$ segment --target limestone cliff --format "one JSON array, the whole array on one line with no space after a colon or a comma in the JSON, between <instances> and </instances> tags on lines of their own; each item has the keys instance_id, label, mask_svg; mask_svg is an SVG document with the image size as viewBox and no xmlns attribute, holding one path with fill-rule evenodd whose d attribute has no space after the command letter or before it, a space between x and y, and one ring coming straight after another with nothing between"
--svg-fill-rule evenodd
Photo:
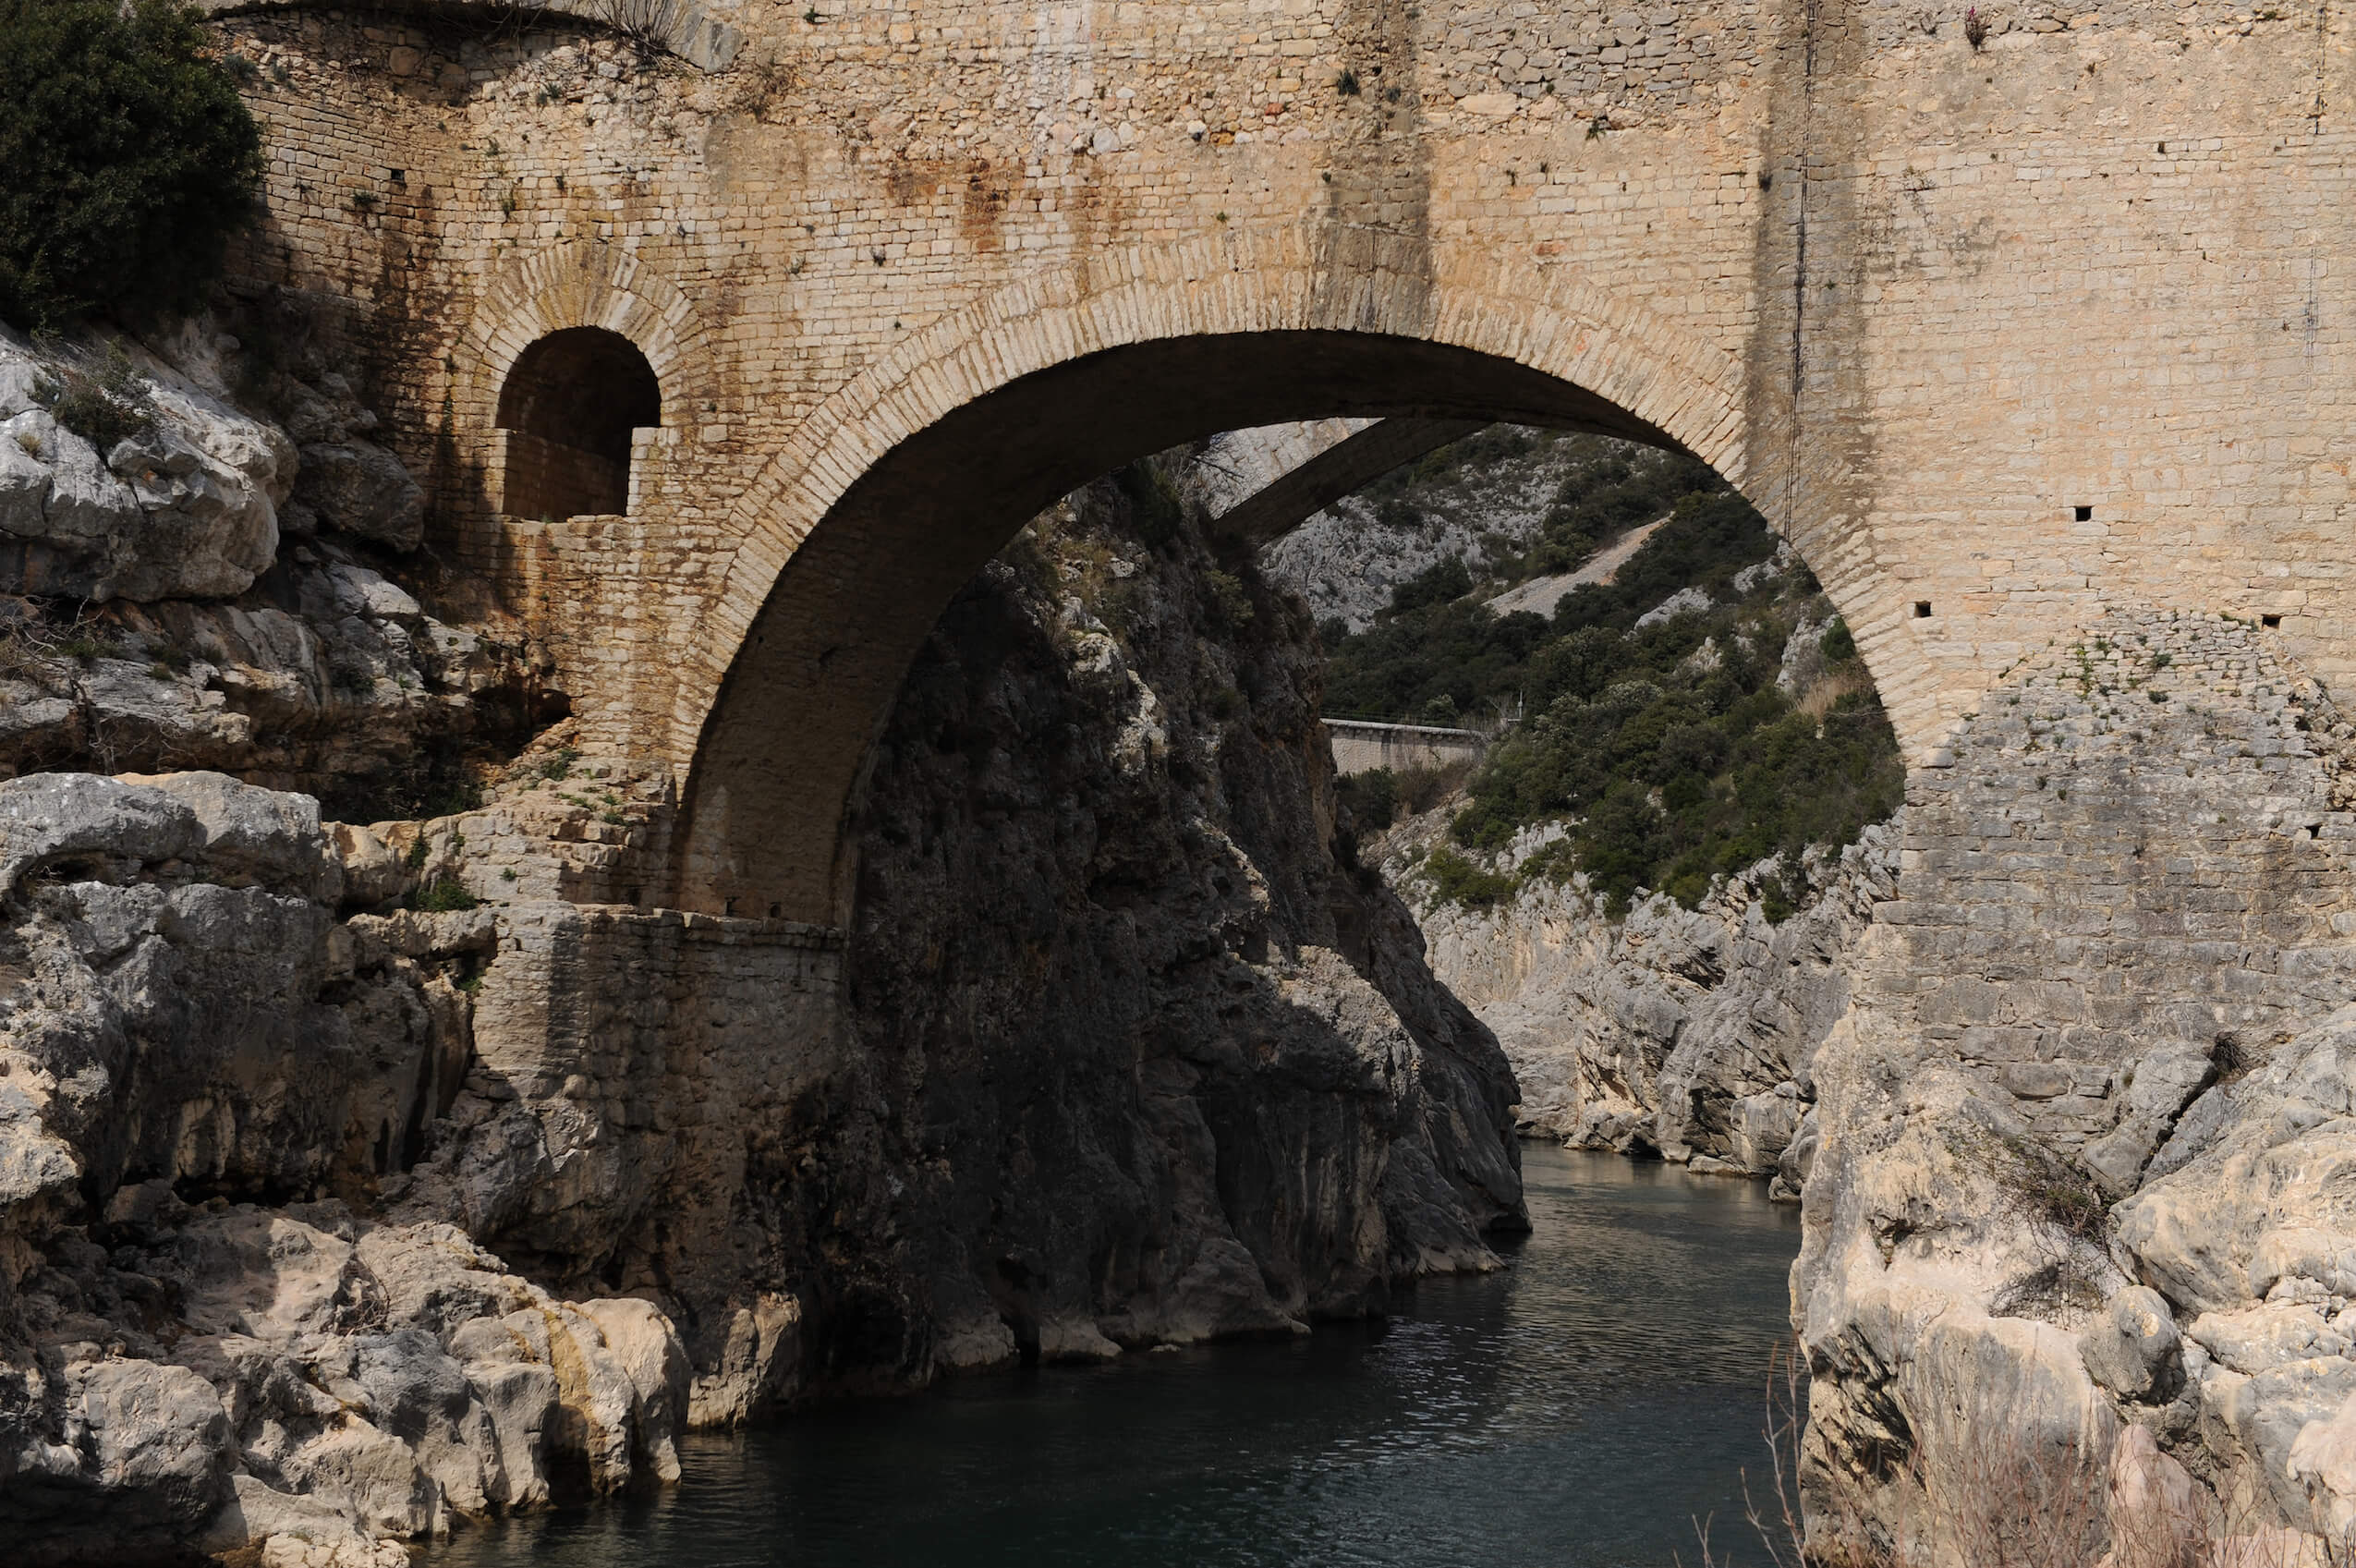
<instances>
[{"instance_id":1,"label":"limestone cliff","mask_svg":"<svg viewBox=\"0 0 2356 1568\"><path fill-rule=\"evenodd\" d=\"M1694 910L1654 893L1616 919L1580 880L1533 879L1492 906L1448 903L1417 870L1419 853L1443 833L1453 801L1385 833L1374 857L1408 901L1428 942L1433 974L1497 1033L1522 1089L1516 1121L1524 1135L1559 1137L1570 1146L1659 1156L1707 1171L1775 1176L1779 1195L1797 1196L1815 1146L1813 1055L1851 1005L1853 958L1876 903L1892 895L1897 830L1877 824L1843 850L1803 857L1804 903L1779 923L1769 923L1755 878L1729 878ZM1508 867L1543 848L1551 835L1538 831L1500 859Z\"/></svg>"},{"instance_id":2,"label":"limestone cliff","mask_svg":"<svg viewBox=\"0 0 2356 1568\"><path fill-rule=\"evenodd\" d=\"M211 772L120 778L35 772L0 787L6 996L0 1031L0 1522L30 1562L258 1546L273 1561L361 1563L465 1517L675 1473L672 1437L686 1423L739 1421L812 1390L898 1386L1014 1355L1086 1356L1380 1310L1393 1286L1432 1270L1492 1266L1484 1234L1521 1224L1509 1073L1491 1036L1428 975L1412 920L1338 835L1306 613L1209 546L1151 485L1096 488L1041 524L959 598L914 669L861 796L858 915L850 932L647 909L674 806L662 775L574 757L560 723L458 815L364 827L322 823L315 802ZM295 594L281 613L313 645L440 627L341 535L304 547L328 598ZM216 725L204 758L268 780L335 773L332 748L288 760L293 724ZM152 671L162 720L219 711L224 662L200 680ZM476 699L450 680L419 711L479 738ZM249 611L168 598L136 607L156 623ZM90 671L106 659L41 648L31 675ZM77 762L70 725L22 766Z\"/></svg>"},{"instance_id":3,"label":"limestone cliff","mask_svg":"<svg viewBox=\"0 0 2356 1568\"><path fill-rule=\"evenodd\" d=\"M916 1227L943 1320L969 1326L953 1358L1004 1342L1186 1339L1379 1308L1392 1282L1434 1270L1489 1266L1482 1231L1519 1221L1519 1190L1505 1118L1512 1084L1492 1038L1427 971L1407 912L1337 838L1313 644L1304 608L1181 527L1148 546L1135 504L1108 482L1067 502L961 596L919 659L883 741L861 813L861 906L845 961L853 1021L909 1152L895 1161L936 1205Z\"/></svg>"},{"instance_id":4,"label":"limestone cliff","mask_svg":"<svg viewBox=\"0 0 2356 1568\"><path fill-rule=\"evenodd\" d=\"M1895 899L1879 906L1856 963L1856 1004L1816 1054L1822 1138L1807 1189L1794 1308L1813 1380L1804 1477L1820 1543L1837 1537L1912 1561L2085 1562L2110 1541L2135 1561L2317 1561L2356 1524L2349 1435L2356 1371L2344 1312L2356 1289L2343 1269L2356 1237L2346 1199L2352 945L2349 722L2260 626L2178 612L2121 612L2024 660L1911 781ZM2025 1484L2047 1499L2028 1534L2000 1521Z\"/></svg>"}]
</instances>

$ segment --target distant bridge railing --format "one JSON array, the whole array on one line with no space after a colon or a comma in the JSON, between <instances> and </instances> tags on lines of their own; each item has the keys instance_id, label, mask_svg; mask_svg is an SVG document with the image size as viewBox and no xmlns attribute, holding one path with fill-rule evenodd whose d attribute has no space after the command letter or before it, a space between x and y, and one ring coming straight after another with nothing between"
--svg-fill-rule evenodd
<instances>
[{"instance_id":1,"label":"distant bridge railing","mask_svg":"<svg viewBox=\"0 0 2356 1568\"><path fill-rule=\"evenodd\" d=\"M1463 761L1478 761L1493 738L1482 731L1390 723L1328 718L1324 722L1329 734L1337 773L1347 775L1387 769L1399 772L1412 768L1439 768Z\"/></svg>"}]
</instances>

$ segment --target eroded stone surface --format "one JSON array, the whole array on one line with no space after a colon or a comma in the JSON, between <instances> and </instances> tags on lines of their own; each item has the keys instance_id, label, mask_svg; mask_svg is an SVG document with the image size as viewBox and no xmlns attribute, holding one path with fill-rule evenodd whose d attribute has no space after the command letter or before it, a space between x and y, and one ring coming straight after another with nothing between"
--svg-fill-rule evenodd
<instances>
[{"instance_id":1,"label":"eroded stone surface","mask_svg":"<svg viewBox=\"0 0 2356 1568\"><path fill-rule=\"evenodd\" d=\"M295 481L296 454L285 432L237 409L152 359L133 371L149 416L145 426L100 453L85 436L61 425L39 398L45 386L89 369L78 360L38 355L15 335L0 331L0 572L9 590L103 601L216 597L242 593L274 559L279 539L278 512Z\"/></svg>"},{"instance_id":2,"label":"eroded stone surface","mask_svg":"<svg viewBox=\"0 0 2356 1568\"><path fill-rule=\"evenodd\" d=\"M2146 1428L2210 1501L2202 1530L2291 1530L2339 1539L2353 1518L2341 1414L2356 1386L2342 1311L2352 1238L2338 1176L2350 1100L2350 891L2345 720L2256 626L2204 616L2119 614L2029 659L1910 787L1896 899L1880 906L1859 961L1859 1002L1816 1056L1822 1137L1807 1194L1794 1307L1815 1375L1810 1487L1822 1518L1886 1537L1963 1506L1976 1472L1937 1435L1961 1407L2005 1431L2004 1400L2042 1443L2075 1430L2080 1458L2109 1466L2136 1497L2181 1486L2152 1455L2107 1458L2121 1423ZM1922 1445L1921 1472L1894 1472L1875 1458Z\"/></svg>"},{"instance_id":3,"label":"eroded stone surface","mask_svg":"<svg viewBox=\"0 0 2356 1568\"><path fill-rule=\"evenodd\" d=\"M1521 1088L1516 1120L1525 1136L1554 1136L1572 1145L1700 1163L1695 1168L1775 1176L1786 1197L1800 1191L1814 1140L1814 1051L1851 1006L1855 953L1876 903L1893 891L1898 829L1876 825L1837 856L1810 855L1808 903L1778 925L1767 921L1754 878L1731 878L1694 911L1654 894L1615 920L1581 881L1533 881L1490 909L1442 904L1411 869L1416 853L1444 830L1449 805L1385 836L1380 853L1429 942L1434 973L1499 1034ZM1524 853L1543 847L1544 832L1524 836Z\"/></svg>"},{"instance_id":4,"label":"eroded stone surface","mask_svg":"<svg viewBox=\"0 0 2356 1568\"><path fill-rule=\"evenodd\" d=\"M0 784L0 854L13 988L0 1015L0 1374L15 1391L0 1428L0 1512L18 1554L30 1563L256 1545L265 1559L379 1565L378 1540L440 1533L455 1519L546 1501L552 1485L577 1472L595 1489L677 1475L672 1436L686 1418L686 1356L667 1317L644 1302L567 1302L526 1281L453 1226L359 1220L341 1197L288 1202L289 1196L342 1190L371 1215L374 1184L409 1162L417 1129L447 1107L468 1057L466 1021L451 976L491 927L464 914L377 919L420 924L404 957L368 929L336 922L342 864L310 799L197 772L143 780L50 773Z\"/></svg>"}]
</instances>

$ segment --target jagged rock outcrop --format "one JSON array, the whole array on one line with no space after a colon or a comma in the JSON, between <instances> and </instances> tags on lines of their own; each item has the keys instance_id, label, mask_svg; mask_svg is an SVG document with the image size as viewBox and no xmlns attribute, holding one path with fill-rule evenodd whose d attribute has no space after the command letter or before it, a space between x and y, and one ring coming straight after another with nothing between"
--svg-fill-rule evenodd
<instances>
[{"instance_id":1,"label":"jagged rock outcrop","mask_svg":"<svg viewBox=\"0 0 2356 1568\"><path fill-rule=\"evenodd\" d=\"M138 418L103 451L52 412L67 379L82 383L85 396L113 406L105 392L91 389L82 364L35 354L21 339L0 328L0 572L18 592L65 595L95 602L223 596L243 592L274 560L280 535L278 511L296 481L296 445L280 428L245 413L153 359L124 372L136 377Z\"/></svg>"},{"instance_id":2,"label":"jagged rock outcrop","mask_svg":"<svg viewBox=\"0 0 2356 1568\"><path fill-rule=\"evenodd\" d=\"M991 567L953 607L907 683L862 808L862 908L846 959L853 1017L892 1102L912 1109L897 1135L948 1156L936 1171L940 1256L926 1268L960 1355L1014 1339L1187 1340L1378 1308L1395 1279L1490 1263L1481 1231L1519 1219L1519 1185L1504 1126L1512 1083L1489 1034L1429 975L1406 911L1338 845L1310 630L1297 602L1218 564L1190 533L1150 550L1121 526L1118 492L1103 485L1035 529L1038 556Z\"/></svg>"},{"instance_id":3,"label":"jagged rock outcrop","mask_svg":"<svg viewBox=\"0 0 2356 1568\"><path fill-rule=\"evenodd\" d=\"M1857 961L1857 1005L1816 1054L1822 1138L1808 1185L1793 1298L1813 1380L1805 1480L1818 1531L1890 1543L1991 1510L2008 1473L2028 1474L2058 1499L2128 1477L2133 1496L2186 1500L2168 1530L2251 1537L2239 1550L2267 1561L2315 1561L2319 1545L2268 1538L2284 1528L2344 1541L2356 1513L2346 1441L2356 1375L2340 1314L2356 1293L2341 1264L2356 1248L2340 1166L2351 1101L2348 1001L2356 979L2350 907L2349 723L2256 626L2189 614L2125 612L2025 661L1911 782L1897 898L1880 906ZM2007 1434L1999 1465L1987 1464L1989 1433Z\"/></svg>"},{"instance_id":4,"label":"jagged rock outcrop","mask_svg":"<svg viewBox=\"0 0 2356 1568\"><path fill-rule=\"evenodd\" d=\"M1397 1282L1493 1263L1484 1235L1522 1224L1506 1065L1490 1035L1428 975L1412 920L1337 834L1306 616L1184 527L1152 548L1128 534L1110 486L1029 536L961 597L915 670L860 804L865 869L852 932L651 910L674 806L667 777L575 759L557 726L470 811L425 822L322 823L315 802L217 775L32 774L0 786L0 883L9 925L0 1067L0 1517L32 1562L255 1546L271 1561L383 1564L388 1544L580 1488L675 1474L673 1437L686 1423L735 1423L812 1390L897 1387L1011 1356L1082 1357L1379 1310ZM349 557L322 553L318 575L389 625L409 613ZM260 763L265 742L230 738L229 756Z\"/></svg>"},{"instance_id":5,"label":"jagged rock outcrop","mask_svg":"<svg viewBox=\"0 0 2356 1568\"><path fill-rule=\"evenodd\" d=\"M497 930L489 913L336 917L348 880L313 800L199 772L143 780L49 773L0 785L0 893L10 991L0 1006L0 1515L18 1560L41 1564L291 1542L346 1564L386 1562L375 1541L439 1532L453 1518L545 1501L553 1486L617 1487L638 1473L675 1477L672 1440L686 1414L686 1361L668 1321L644 1302L565 1302L513 1273L453 1226L383 1223L369 1185L453 1100L468 1062L464 981L485 959Z\"/></svg>"},{"instance_id":6,"label":"jagged rock outcrop","mask_svg":"<svg viewBox=\"0 0 2356 1568\"><path fill-rule=\"evenodd\" d=\"M418 812L452 795L460 753L512 750L561 710L561 699L540 690L540 662L502 614L453 626L386 576L392 561L376 546L416 547L423 493L395 457L359 436L375 419L315 346L298 357L303 376L281 370L263 377L272 403L289 409L287 429L242 410L230 398L237 341L197 321L166 344L175 362L120 346L38 354L0 331L0 775L90 766L107 772L221 768L254 783L318 795L340 814L383 817ZM51 414L75 398L134 430L103 454Z\"/></svg>"},{"instance_id":7,"label":"jagged rock outcrop","mask_svg":"<svg viewBox=\"0 0 2356 1568\"><path fill-rule=\"evenodd\" d=\"M1421 852L1443 833L1451 807L1445 805L1385 834L1378 859L1409 902L1427 942L1433 973L1496 1032L1522 1088L1516 1121L1524 1135L1557 1136L1571 1146L1660 1156L1704 1170L1775 1176L1779 1195L1797 1196L1815 1146L1813 1053L1851 1006L1852 958L1876 903L1892 895L1898 832L1888 823L1869 828L1855 845L1803 857L1807 900L1779 923L1769 923L1755 878L1729 878L1695 910L1655 893L1614 919L1580 880L1525 881L1510 899L1484 908L1444 902L1415 869ZM1510 868L1545 846L1552 834L1526 833L1499 862Z\"/></svg>"},{"instance_id":8,"label":"jagged rock outcrop","mask_svg":"<svg viewBox=\"0 0 2356 1568\"><path fill-rule=\"evenodd\" d=\"M1338 617L1353 631L1361 630L1390 604L1392 590L1444 561L1463 558L1476 568L1488 553L1524 550L1536 538L1571 467L1589 450L1578 439L1531 431L1526 451L1505 446L1479 461L1419 484L1412 505L1393 498L1359 494L1340 501L1262 550L1259 562L1270 579L1303 597L1319 623ZM1223 447L1208 454L1210 462L1233 461L1250 472L1260 447L1239 442L1232 459Z\"/></svg>"},{"instance_id":9,"label":"jagged rock outcrop","mask_svg":"<svg viewBox=\"0 0 2356 1568\"><path fill-rule=\"evenodd\" d=\"M233 600L122 604L77 617L28 602L0 600L0 772L93 765L108 771L229 770L250 781L315 795L344 813L377 818L417 808L455 782L455 759L466 751L516 745L548 707L533 687L533 663L504 627L486 632L448 625L427 614L415 597L335 543L296 544L251 590Z\"/></svg>"}]
</instances>

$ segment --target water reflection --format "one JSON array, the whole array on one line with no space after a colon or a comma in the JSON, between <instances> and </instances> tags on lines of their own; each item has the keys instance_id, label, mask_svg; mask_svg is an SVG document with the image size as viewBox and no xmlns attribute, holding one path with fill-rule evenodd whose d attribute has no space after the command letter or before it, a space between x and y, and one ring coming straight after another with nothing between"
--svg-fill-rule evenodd
<instances>
[{"instance_id":1,"label":"water reflection","mask_svg":"<svg viewBox=\"0 0 2356 1568\"><path fill-rule=\"evenodd\" d=\"M1760 1468L1762 1392L1770 1348L1787 1333L1786 1272L1798 1246L1797 1216L1750 1184L1688 1175L1677 1168L1524 1146L1534 1234L1500 1276L1427 1282L1388 1325L1322 1330L1306 1340L1137 1355L1100 1368L1060 1368L959 1380L920 1397L832 1406L739 1438L698 1439L685 1447L686 1481L672 1492L464 1532L428 1559L429 1568L803 1565L1058 1564L1186 1565L1666 1564L1675 1551L1694 1561L1692 1518L1718 1513L1720 1542L1738 1536L1740 1467Z\"/></svg>"}]
</instances>

